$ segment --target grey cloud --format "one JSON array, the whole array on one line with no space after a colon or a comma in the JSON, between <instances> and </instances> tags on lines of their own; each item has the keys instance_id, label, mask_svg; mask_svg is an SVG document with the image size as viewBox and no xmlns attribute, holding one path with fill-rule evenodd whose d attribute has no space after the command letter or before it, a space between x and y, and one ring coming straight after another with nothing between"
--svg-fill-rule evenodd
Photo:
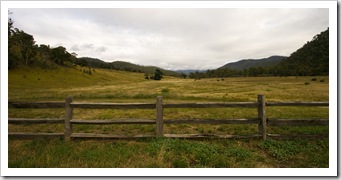
<instances>
[{"instance_id":1,"label":"grey cloud","mask_svg":"<svg viewBox=\"0 0 341 180\"><path fill-rule=\"evenodd\" d=\"M78 45L76 44L77 45L73 45L70 49L70 50L75 51L79 51L80 49Z\"/></svg>"},{"instance_id":2,"label":"grey cloud","mask_svg":"<svg viewBox=\"0 0 341 180\"><path fill-rule=\"evenodd\" d=\"M93 49L94 47L94 45L92 44L83 44L79 47L83 49Z\"/></svg>"},{"instance_id":3,"label":"grey cloud","mask_svg":"<svg viewBox=\"0 0 341 180\"><path fill-rule=\"evenodd\" d=\"M99 47L97 48L96 48L95 52L101 53L106 51L108 49L105 47Z\"/></svg>"}]
</instances>

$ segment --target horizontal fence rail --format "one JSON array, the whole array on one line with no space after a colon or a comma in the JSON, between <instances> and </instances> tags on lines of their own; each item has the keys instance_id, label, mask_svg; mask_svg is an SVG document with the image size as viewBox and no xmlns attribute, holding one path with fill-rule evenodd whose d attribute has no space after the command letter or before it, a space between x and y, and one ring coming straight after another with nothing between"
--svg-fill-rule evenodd
<instances>
[{"instance_id":1,"label":"horizontal fence rail","mask_svg":"<svg viewBox=\"0 0 341 180\"><path fill-rule=\"evenodd\" d=\"M329 106L329 102L265 102L265 95L258 95L258 102L237 102L215 103L184 103L162 104L162 96L158 96L155 103L96 103L74 102L72 97L68 97L65 102L8 102L8 108L65 108L65 118L44 118L37 119L29 118L8 118L8 124L64 124L64 133L39 133L17 132L8 132L10 138L29 139L40 137L51 138L64 138L65 140L76 139L131 139L157 137L193 139L214 138L228 139L261 138L265 141L268 137L277 139L302 137L307 138L316 138L317 135L290 135L268 134L266 129L270 126L329 126L329 119L283 119L267 118L266 113L266 107L277 106ZM240 119L171 119L163 120L163 108L258 108L258 118ZM246 135L228 135L206 134L164 134L163 130L164 124L210 124L214 125L225 124L254 124L258 125L258 133ZM91 120L73 119L73 108L96 109L156 109L156 114L155 119L117 119ZM110 125L113 124L143 124L156 125L156 134L126 135L107 134L91 133L80 133L72 132L72 125ZM322 134L317 137L328 137L328 134Z\"/></svg>"},{"instance_id":2,"label":"horizontal fence rail","mask_svg":"<svg viewBox=\"0 0 341 180\"><path fill-rule=\"evenodd\" d=\"M258 138L262 136L260 134L242 135L225 135L207 134L166 134L163 136L170 138L176 138L191 139L195 139L212 138L230 139L243 139L254 138Z\"/></svg>"},{"instance_id":3,"label":"horizontal fence rail","mask_svg":"<svg viewBox=\"0 0 341 180\"><path fill-rule=\"evenodd\" d=\"M64 108L65 106L65 102L9 102L8 105L9 108Z\"/></svg>"},{"instance_id":4,"label":"horizontal fence rail","mask_svg":"<svg viewBox=\"0 0 341 180\"><path fill-rule=\"evenodd\" d=\"M267 121L267 125L270 126L329 126L329 120L327 119L268 119Z\"/></svg>"},{"instance_id":5,"label":"horizontal fence rail","mask_svg":"<svg viewBox=\"0 0 341 180\"><path fill-rule=\"evenodd\" d=\"M155 108L155 104L151 104L135 103L70 103L70 106L73 108L78 108L95 109L105 109L109 108L114 109L153 109Z\"/></svg>"},{"instance_id":6,"label":"horizontal fence rail","mask_svg":"<svg viewBox=\"0 0 341 180\"><path fill-rule=\"evenodd\" d=\"M74 119L76 120L70 120L70 123L73 124L95 124L99 125L108 124L155 124L156 122L155 120L137 119L122 119L104 120L78 120Z\"/></svg>"},{"instance_id":7,"label":"horizontal fence rail","mask_svg":"<svg viewBox=\"0 0 341 180\"><path fill-rule=\"evenodd\" d=\"M266 102L266 106L294 106L329 106L329 102Z\"/></svg>"},{"instance_id":8,"label":"horizontal fence rail","mask_svg":"<svg viewBox=\"0 0 341 180\"><path fill-rule=\"evenodd\" d=\"M8 134L10 138L22 139L26 139L41 138L47 138L51 139L52 137L52 139L57 138L62 138L64 137L64 133L38 133L22 132L9 132Z\"/></svg>"},{"instance_id":9,"label":"horizontal fence rail","mask_svg":"<svg viewBox=\"0 0 341 180\"><path fill-rule=\"evenodd\" d=\"M20 118L9 118L8 122L10 123L8 124L60 124L64 123L64 119L62 118L58 118L54 119L50 118L42 119L36 119Z\"/></svg>"},{"instance_id":10,"label":"horizontal fence rail","mask_svg":"<svg viewBox=\"0 0 341 180\"><path fill-rule=\"evenodd\" d=\"M132 139L147 138L151 138L156 136L154 135L148 135L144 134L140 135L123 135L107 134L89 133L72 133L71 138L84 139L104 140L108 140L125 139Z\"/></svg>"},{"instance_id":11,"label":"horizontal fence rail","mask_svg":"<svg viewBox=\"0 0 341 180\"><path fill-rule=\"evenodd\" d=\"M233 102L231 103L194 103L176 104L163 104L163 108L219 108L234 107L249 108L253 108L258 107L258 104L260 103L254 102Z\"/></svg>"},{"instance_id":12,"label":"horizontal fence rail","mask_svg":"<svg viewBox=\"0 0 341 180\"><path fill-rule=\"evenodd\" d=\"M164 124L257 124L259 123L259 119L257 118L253 119L216 119L201 119L179 120L166 120L165 119Z\"/></svg>"}]
</instances>

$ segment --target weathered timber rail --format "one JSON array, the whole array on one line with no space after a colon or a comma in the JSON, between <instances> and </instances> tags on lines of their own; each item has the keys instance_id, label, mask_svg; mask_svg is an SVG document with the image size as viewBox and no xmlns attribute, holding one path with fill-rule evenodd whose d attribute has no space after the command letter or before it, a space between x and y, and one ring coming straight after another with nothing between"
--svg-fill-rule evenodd
<instances>
[{"instance_id":1,"label":"weathered timber rail","mask_svg":"<svg viewBox=\"0 0 341 180\"><path fill-rule=\"evenodd\" d=\"M294 135L268 134L267 131L268 126L329 126L329 119L281 119L267 118L266 113L266 107L277 106L329 106L329 102L265 102L265 95L258 95L258 102L239 102L217 103L192 103L170 104L163 104L161 95L156 98L156 103L85 103L73 102L73 97L67 97L65 102L8 102L8 108L65 108L65 118L30 119L18 118L9 118L8 123L13 124L64 124L64 132L60 133L39 133L17 132L9 132L9 138L30 139L38 137L53 138L64 138L65 140L76 139L130 139L155 137L178 138L194 139L213 138L221 138L225 139L232 138L236 139L253 138L261 138L265 141L268 137L277 139L303 137L305 138L328 137L326 134L318 135L311 135L307 134L303 135ZM258 118L242 119L173 119L163 120L163 108L258 108ZM246 135L227 135L205 134L164 134L163 130L164 124L254 124L258 125L258 133ZM95 120L89 120L73 119L73 108L96 109L156 109L156 115L155 119L117 119ZM156 130L155 135L133 135L129 136L125 135L89 133L76 133L72 132L72 125L78 125L76 124L95 125L126 124L145 124L156 125Z\"/></svg>"}]
</instances>

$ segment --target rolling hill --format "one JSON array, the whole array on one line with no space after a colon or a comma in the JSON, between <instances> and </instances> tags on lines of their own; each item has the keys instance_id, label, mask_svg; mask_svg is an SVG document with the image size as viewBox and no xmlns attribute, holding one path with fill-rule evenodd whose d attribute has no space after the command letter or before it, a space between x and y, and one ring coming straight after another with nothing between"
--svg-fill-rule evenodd
<instances>
[{"instance_id":1,"label":"rolling hill","mask_svg":"<svg viewBox=\"0 0 341 180\"><path fill-rule=\"evenodd\" d=\"M111 69L124 71L135 72L151 74L154 74L156 69L160 69L163 73L164 75L169 76L180 76L180 74L178 72L167 70L154 66L148 66L138 65L131 63L122 61L106 62L103 61L99 59L87 57L82 57L77 60L80 63L86 61L87 66L91 67L92 68L98 68Z\"/></svg>"},{"instance_id":2,"label":"rolling hill","mask_svg":"<svg viewBox=\"0 0 341 180\"><path fill-rule=\"evenodd\" d=\"M271 57L260 59L246 59L231 63L229 63L217 69L226 69L241 70L248 69L252 67L269 67L274 66L280 63L283 59L288 58L284 56L271 56Z\"/></svg>"}]
</instances>

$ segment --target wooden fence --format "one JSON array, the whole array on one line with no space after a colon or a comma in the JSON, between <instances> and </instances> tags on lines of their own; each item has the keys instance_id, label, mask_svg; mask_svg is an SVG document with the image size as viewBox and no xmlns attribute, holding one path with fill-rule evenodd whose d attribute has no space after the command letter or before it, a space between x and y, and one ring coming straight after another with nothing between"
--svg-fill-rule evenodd
<instances>
[{"instance_id":1,"label":"wooden fence","mask_svg":"<svg viewBox=\"0 0 341 180\"><path fill-rule=\"evenodd\" d=\"M329 106L329 102L265 102L265 95L258 95L258 102L239 102L217 103L192 103L170 104L163 104L161 95L156 98L156 103L81 103L73 102L73 97L67 97L65 102L36 102L32 103L8 102L9 108L65 108L65 118L31 119L13 118L9 118L9 124L28 124L59 123L64 123L65 127L63 133L38 133L16 132L9 132L9 137L24 139L29 139L37 137L58 138L63 138L67 141L71 139L132 139L150 137L158 137L181 138L193 139L210 138L261 138L265 141L268 137L273 138L311 137L319 136L328 137L328 135L290 135L268 134L267 131L268 126L329 126L329 119L268 119L266 115L266 107L277 106ZM250 119L202 119L198 120L192 119L183 120L177 119L163 120L163 108L258 108L258 117ZM254 124L258 125L258 133L246 135L227 135L205 134L164 134L163 130L164 124ZM156 109L156 115L155 119L123 119L101 120L81 120L73 119L73 108L98 109ZM76 124L98 125L119 124L152 124L156 125L156 131L155 135L136 135L132 136L107 134L83 133L76 133L72 132L72 125Z\"/></svg>"}]
</instances>

